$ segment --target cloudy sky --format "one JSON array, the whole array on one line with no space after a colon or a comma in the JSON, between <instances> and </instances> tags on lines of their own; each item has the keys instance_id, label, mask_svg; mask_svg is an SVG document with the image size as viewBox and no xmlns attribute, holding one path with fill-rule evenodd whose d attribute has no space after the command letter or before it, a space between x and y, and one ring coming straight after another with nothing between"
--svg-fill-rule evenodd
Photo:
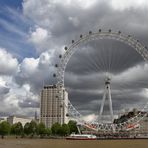
<instances>
[{"instance_id":1,"label":"cloudy sky","mask_svg":"<svg viewBox=\"0 0 148 148\"><path fill-rule=\"evenodd\" d=\"M99 29L106 30L111 29L115 31L121 30L125 34L130 34L147 46L148 44L148 0L119 0L63 0L0 0L0 102L1 100L0 115L3 116L14 114L20 114L29 116L33 116L36 109L39 113L39 94L44 84L51 84L55 82L52 76L55 70L54 66L57 61L58 55L64 52L63 47L70 44L72 39L78 39L80 34L88 33L89 30L96 31ZM80 45L77 51L72 57L67 66L65 77L65 86L69 93L69 99L82 114L89 115L88 118L94 117L98 112L104 89L104 82L107 70L111 75L111 82L113 106L115 114L117 114L123 110L136 107L147 102L148 92L147 86L148 75L148 66L134 49L120 42L107 40L101 41L96 40Z\"/></svg>"}]
</instances>

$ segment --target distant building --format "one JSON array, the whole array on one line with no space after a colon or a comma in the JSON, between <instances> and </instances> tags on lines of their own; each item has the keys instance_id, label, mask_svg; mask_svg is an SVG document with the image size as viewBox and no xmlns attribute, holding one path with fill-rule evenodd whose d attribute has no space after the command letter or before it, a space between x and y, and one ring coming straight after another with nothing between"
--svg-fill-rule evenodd
<instances>
[{"instance_id":1,"label":"distant building","mask_svg":"<svg viewBox=\"0 0 148 148\"><path fill-rule=\"evenodd\" d=\"M141 133L148 136L148 115L144 117L140 122L140 130L139 128L140 132Z\"/></svg>"},{"instance_id":2,"label":"distant building","mask_svg":"<svg viewBox=\"0 0 148 148\"><path fill-rule=\"evenodd\" d=\"M8 121L7 120L6 118L0 118L0 123L4 121Z\"/></svg>"},{"instance_id":3,"label":"distant building","mask_svg":"<svg viewBox=\"0 0 148 148\"><path fill-rule=\"evenodd\" d=\"M38 120L37 111L35 111L34 120Z\"/></svg>"},{"instance_id":4,"label":"distant building","mask_svg":"<svg viewBox=\"0 0 148 148\"><path fill-rule=\"evenodd\" d=\"M37 111L35 111L34 117L34 121L38 124L39 123L39 119L37 113Z\"/></svg>"},{"instance_id":5,"label":"distant building","mask_svg":"<svg viewBox=\"0 0 148 148\"><path fill-rule=\"evenodd\" d=\"M32 120L33 119L29 118L18 116L9 116L7 119L7 120L11 125L16 123L21 122L23 126L28 122L31 122Z\"/></svg>"},{"instance_id":6,"label":"distant building","mask_svg":"<svg viewBox=\"0 0 148 148\"><path fill-rule=\"evenodd\" d=\"M55 123L57 122L61 124L69 122L67 120L67 119L66 115L68 111L67 107L66 106L68 103L68 94L65 89L66 88L60 88L62 91L62 98L59 98L57 95L59 90L58 89L56 85L50 85L48 86L44 86L43 91L42 89L41 94L40 111L40 122L42 122L44 123L46 127L50 127ZM63 104L64 101L64 106Z\"/></svg>"}]
</instances>

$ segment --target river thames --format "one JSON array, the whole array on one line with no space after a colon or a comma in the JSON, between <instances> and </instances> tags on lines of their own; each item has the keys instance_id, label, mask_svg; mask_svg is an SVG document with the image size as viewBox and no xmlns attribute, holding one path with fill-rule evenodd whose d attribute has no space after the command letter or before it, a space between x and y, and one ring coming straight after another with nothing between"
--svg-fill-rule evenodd
<instances>
[{"instance_id":1,"label":"river thames","mask_svg":"<svg viewBox=\"0 0 148 148\"><path fill-rule=\"evenodd\" d=\"M98 147L103 148L147 148L148 146L148 139L144 139L128 140L99 140L89 141L91 140L85 141L76 141L68 140L50 139L9 139L5 138L7 139L0 139L0 148L100 148Z\"/></svg>"}]
</instances>

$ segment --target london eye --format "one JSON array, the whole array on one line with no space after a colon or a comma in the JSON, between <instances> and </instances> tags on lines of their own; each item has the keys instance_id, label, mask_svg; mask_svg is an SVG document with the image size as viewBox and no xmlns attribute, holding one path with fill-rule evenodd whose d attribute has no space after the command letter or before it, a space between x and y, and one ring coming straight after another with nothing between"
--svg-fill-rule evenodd
<instances>
[{"instance_id":1,"label":"london eye","mask_svg":"<svg viewBox=\"0 0 148 148\"><path fill-rule=\"evenodd\" d=\"M90 31L85 35L80 34L79 39L72 40L70 45L64 47L64 53L59 55L59 62L55 64L56 70L57 70L53 75L57 80L57 86L59 89L58 97L62 99L61 87L66 87L68 91L69 95L68 107L68 117L71 117L75 119L82 125L95 131L102 130L114 131L127 130L128 125L135 125L139 123L147 114L148 105L147 100L147 96L143 94L146 93L148 84L147 83L146 78L148 78L146 74L147 70L148 52L147 47L143 45L140 41L135 39L130 35L125 35L120 32L122 31L114 32L110 29L107 31L103 31L100 29L95 32ZM78 98L77 102L80 101L89 103L89 107L95 112L95 118L91 121L85 121L81 112L76 109L73 104L71 98L75 99ZM120 121L116 120L116 115L123 110L125 113L126 108L137 108L137 113L126 120ZM64 101L62 105L65 105ZM90 103L93 102L93 105Z\"/></svg>"}]
</instances>

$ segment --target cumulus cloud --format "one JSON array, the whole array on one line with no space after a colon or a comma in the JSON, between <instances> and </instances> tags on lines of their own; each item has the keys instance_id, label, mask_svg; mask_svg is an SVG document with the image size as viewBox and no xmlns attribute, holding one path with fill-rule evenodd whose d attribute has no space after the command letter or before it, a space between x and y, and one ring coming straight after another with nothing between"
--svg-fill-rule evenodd
<instances>
[{"instance_id":1,"label":"cumulus cloud","mask_svg":"<svg viewBox=\"0 0 148 148\"><path fill-rule=\"evenodd\" d=\"M26 83L29 84L30 84L32 92L33 91L39 94L39 91L42 87L44 83L49 83L49 77L52 77L54 70L53 72L54 66L52 65L52 61L51 57L52 53L50 52L44 52L39 56L41 57L34 59L36 58L25 58L20 65L20 69L18 73L17 73L15 77L15 81L21 86Z\"/></svg>"},{"instance_id":2,"label":"cumulus cloud","mask_svg":"<svg viewBox=\"0 0 148 148\"><path fill-rule=\"evenodd\" d=\"M5 95L9 93L10 89L10 88L7 83L2 76L1 78L0 76L0 95L1 99L0 100L3 101Z\"/></svg>"},{"instance_id":3,"label":"cumulus cloud","mask_svg":"<svg viewBox=\"0 0 148 148\"><path fill-rule=\"evenodd\" d=\"M59 0L49 1L51 0L24 0L23 5L23 11L24 15L34 21L35 24L45 29L48 33L52 35L46 46L49 51L54 51L53 57L58 56L59 52L63 53L62 49L65 45L70 44L72 39L78 38L81 33L88 33L89 30L97 30L101 28L104 30L112 29L116 31L120 30L128 34L134 35L138 40L142 40L143 44L147 44L147 29L148 19L146 15L147 11L147 0L139 0L135 1L131 0L127 2L123 0L118 1L116 0L104 0L94 1L77 0L75 1L67 0L63 2ZM131 107L138 102L139 104L139 97L142 97L144 86L145 88L147 84L143 81L147 79L146 74L147 70L142 68L141 63L143 59L136 55L134 50L129 47L119 43L105 41L101 43L97 41L77 47L81 50L74 54L67 66L65 76L65 85L69 92L69 97L72 102L79 110L85 114L91 114L93 109L97 110L98 106L94 102L98 99L99 102L102 98L102 94L104 89L104 79L106 68L109 64L109 60L113 57L111 68L113 75L112 89L113 94L116 94L113 100L113 106L116 111L121 110L127 101ZM42 67L46 67L45 63L41 66L41 55L36 62L38 67L34 68L39 72ZM105 48L111 49L112 54L108 54L110 59L103 64L106 53ZM31 86L35 82L33 77L31 75L27 78L34 80L29 82ZM20 82L24 83L27 79L22 78ZM49 65L50 73L54 68L50 65ZM87 106L91 101L92 105L92 108ZM135 77L134 73L138 73L139 77ZM54 58L53 63L58 63ZM50 81L53 77L49 77ZM145 100L146 96L142 98ZM121 105L121 101L124 105ZM21 76L17 76L17 78Z\"/></svg>"},{"instance_id":4,"label":"cumulus cloud","mask_svg":"<svg viewBox=\"0 0 148 148\"><path fill-rule=\"evenodd\" d=\"M0 50L0 75L7 75L2 80L0 90L4 96L3 103L6 109L10 112L27 114L31 114L38 105L39 94L43 84L53 84L54 82L52 75L55 71L54 66L59 60L57 57L64 52L63 47L70 44L72 39L79 38L80 34L88 33L90 29L91 31L100 29L107 30L111 28L116 31L120 30L126 34L135 35L133 36L144 43L142 44L147 44L148 34L147 32L148 18L146 14L148 13L147 4L147 0L138 0L136 1L130 0L126 2L123 0L118 1L116 0L74 0L76 1L68 0L63 1L59 0L24 0L22 5L23 7L23 13L25 17L32 21L32 25L28 29L28 42L36 48L37 54L25 58L18 64L18 60L5 50ZM77 109L84 114L89 114L88 119L95 117L94 112L98 110L98 103L102 98L102 94L104 90L104 81L105 67L100 74L99 68L102 69L106 63L102 64L105 57L104 47L109 49L117 47L114 51L122 50L117 57L116 52L107 55L114 57L112 61L112 70L113 76L112 89L113 87L112 93L117 95L113 98L113 108L117 111L126 106L132 107L139 103L139 98L142 97L144 101L147 97L145 90L147 86L146 82L147 65L144 70L141 65L142 60L131 51L135 51L128 46L124 46L119 43L116 47L114 42L110 43L106 41L101 44L99 41L93 42L81 46L79 51L73 55L66 69L65 78L66 86L69 92L70 99ZM98 49L102 49L100 53ZM140 76L134 74L136 73Z\"/></svg>"},{"instance_id":5,"label":"cumulus cloud","mask_svg":"<svg viewBox=\"0 0 148 148\"><path fill-rule=\"evenodd\" d=\"M118 1L120 0L110 0L110 3L112 7L116 10L118 10L122 11L126 9L133 9L131 8L137 9L141 9L148 8L148 1L146 0L139 0L133 1L135 0L130 0L126 1L122 0Z\"/></svg>"},{"instance_id":6,"label":"cumulus cloud","mask_svg":"<svg viewBox=\"0 0 148 148\"><path fill-rule=\"evenodd\" d=\"M36 31L32 31L30 32L29 41L32 42L35 46L36 48L39 53L45 50L48 50L46 49L46 45L48 41L48 40L51 36L47 30L40 27L36 27L35 30Z\"/></svg>"},{"instance_id":7,"label":"cumulus cloud","mask_svg":"<svg viewBox=\"0 0 148 148\"><path fill-rule=\"evenodd\" d=\"M36 109L37 111L39 107L39 98L38 94L36 94L32 93L30 89L30 85L28 84L24 84L21 86L15 83L14 79L11 77L0 77L0 93L1 100L0 100L3 105L1 106L0 110L0 114L1 116L16 115L24 115L33 116Z\"/></svg>"},{"instance_id":8,"label":"cumulus cloud","mask_svg":"<svg viewBox=\"0 0 148 148\"><path fill-rule=\"evenodd\" d=\"M0 75L11 75L17 72L18 64L18 62L16 58L15 58L9 53L4 49L2 48L0 48Z\"/></svg>"},{"instance_id":9,"label":"cumulus cloud","mask_svg":"<svg viewBox=\"0 0 148 148\"><path fill-rule=\"evenodd\" d=\"M47 30L44 29L39 27L37 28L36 28L35 32L31 32L30 39L30 40L36 44L38 43L39 44L42 42L47 39L48 34Z\"/></svg>"}]
</instances>

